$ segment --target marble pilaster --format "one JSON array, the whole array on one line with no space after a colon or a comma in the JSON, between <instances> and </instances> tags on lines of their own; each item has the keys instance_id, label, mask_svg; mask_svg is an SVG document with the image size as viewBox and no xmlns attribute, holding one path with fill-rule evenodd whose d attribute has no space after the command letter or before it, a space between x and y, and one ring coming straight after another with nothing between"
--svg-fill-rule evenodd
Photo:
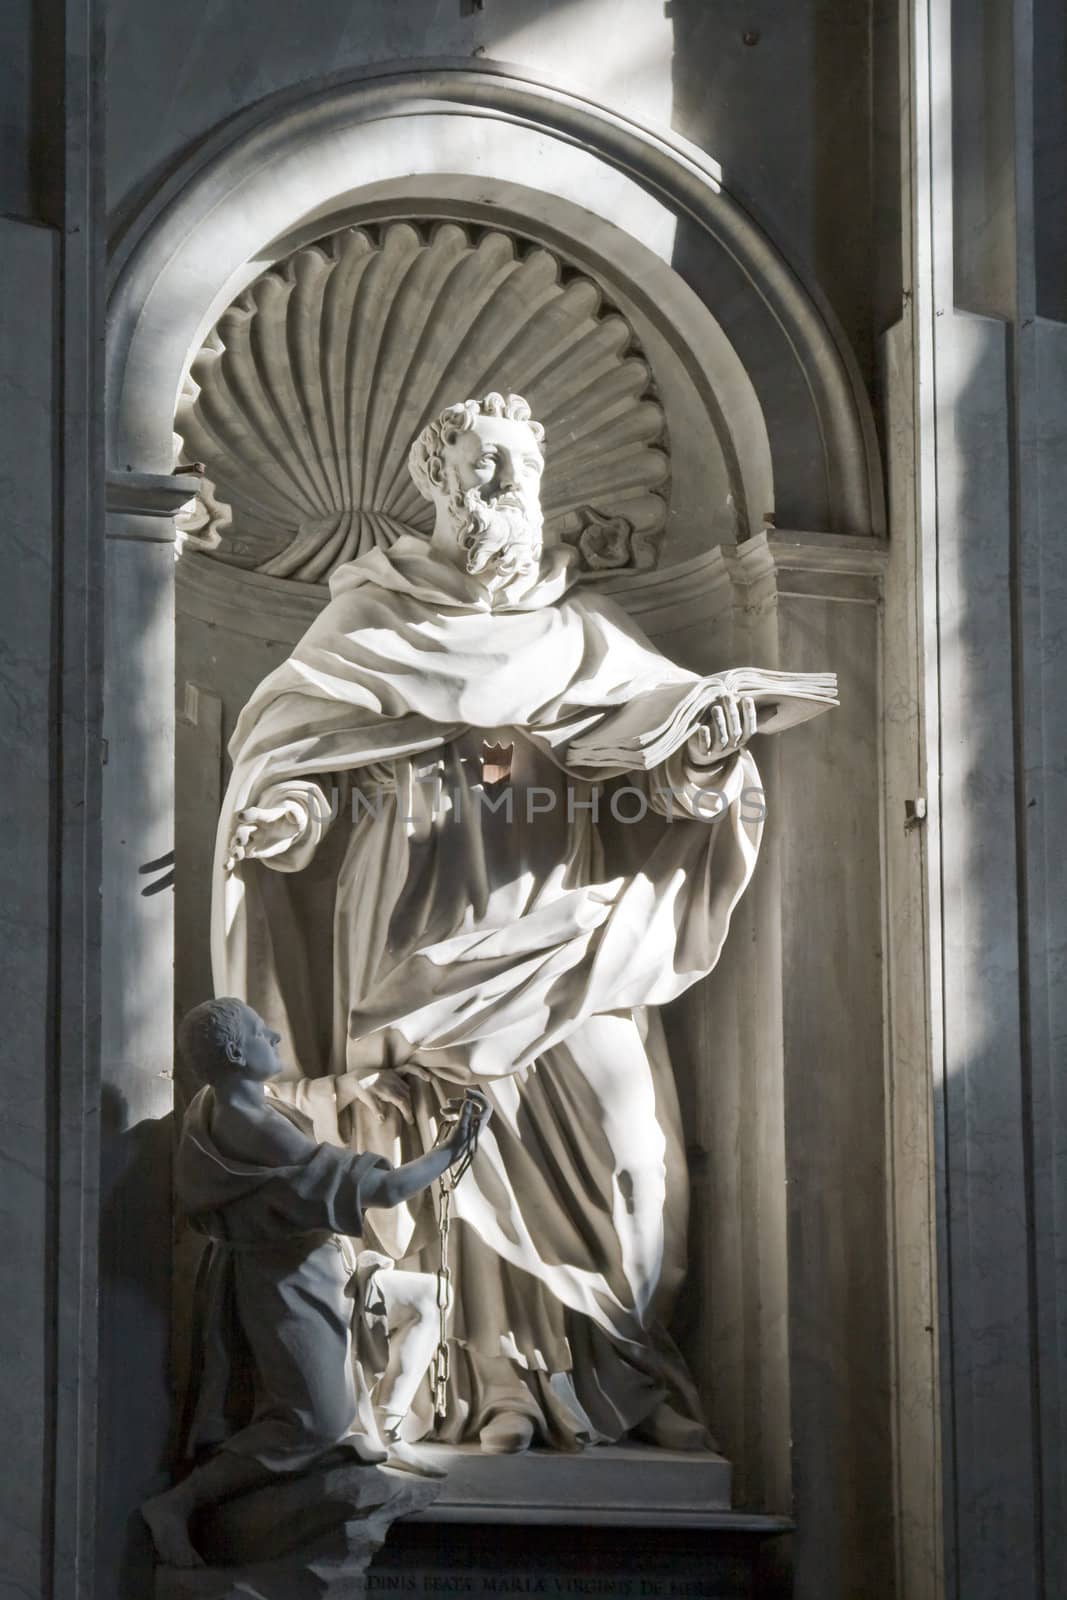
<instances>
[{"instance_id":1,"label":"marble pilaster","mask_svg":"<svg viewBox=\"0 0 1067 1600\"><path fill-rule=\"evenodd\" d=\"M100 1580L104 1594L146 1592L151 1580L151 1552L137 1509L142 1499L168 1481L173 1406L169 1366L172 1234L170 1177L173 1037L174 553L173 512L195 492L196 481L130 475L110 483L106 574L105 725L103 899L100 1297L101 1352L100 1397L101 1455L109 1466L99 1485Z\"/></svg>"},{"instance_id":2,"label":"marble pilaster","mask_svg":"<svg viewBox=\"0 0 1067 1600\"><path fill-rule=\"evenodd\" d=\"M4 774L0 862L4 931L0 967L11 1004L9 1045L0 1094L0 1215L5 1243L0 1270L0 1341L5 1353L5 1380L0 1393L0 1425L7 1446L0 1537L8 1580L22 1593L35 1594L42 1582L42 1510L50 1485L49 1440L42 1421L49 1407L55 1353L50 1331L54 1302L49 1282L55 1202L52 998L53 872L51 659L56 493L50 460L54 446L55 346L50 314L58 259L53 231L5 219L0 222L0 294L5 304L19 303L40 326L40 338L29 345L11 322L0 333L0 501L11 554L0 598L0 750Z\"/></svg>"}]
</instances>

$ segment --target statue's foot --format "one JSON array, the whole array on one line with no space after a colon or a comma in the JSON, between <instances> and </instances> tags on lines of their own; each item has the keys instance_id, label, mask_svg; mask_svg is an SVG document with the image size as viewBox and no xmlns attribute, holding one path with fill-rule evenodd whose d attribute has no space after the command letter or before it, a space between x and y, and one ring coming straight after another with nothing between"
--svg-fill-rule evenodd
<instances>
[{"instance_id":1,"label":"statue's foot","mask_svg":"<svg viewBox=\"0 0 1067 1600\"><path fill-rule=\"evenodd\" d=\"M387 1443L387 1451L386 1466L430 1478L443 1478L447 1476L446 1469L434 1463L416 1446L400 1438L388 1438Z\"/></svg>"},{"instance_id":2,"label":"statue's foot","mask_svg":"<svg viewBox=\"0 0 1067 1600\"><path fill-rule=\"evenodd\" d=\"M372 1440L371 1436L353 1432L346 1437L345 1444L347 1448L362 1464L385 1464L388 1458L388 1453L386 1448Z\"/></svg>"},{"instance_id":3,"label":"statue's foot","mask_svg":"<svg viewBox=\"0 0 1067 1600\"><path fill-rule=\"evenodd\" d=\"M635 1431L636 1435L660 1448L683 1451L712 1451L716 1447L706 1428L699 1420L685 1416L663 1401Z\"/></svg>"},{"instance_id":4,"label":"statue's foot","mask_svg":"<svg viewBox=\"0 0 1067 1600\"><path fill-rule=\"evenodd\" d=\"M503 1411L493 1415L480 1431L479 1438L482 1449L489 1454L519 1453L529 1448L533 1440L534 1424L528 1416L518 1413Z\"/></svg>"},{"instance_id":5,"label":"statue's foot","mask_svg":"<svg viewBox=\"0 0 1067 1600\"><path fill-rule=\"evenodd\" d=\"M188 1530L189 1508L179 1490L169 1490L148 1500L141 1506L141 1514L149 1529L160 1561L167 1565L182 1568L192 1568L204 1565L203 1560L191 1543Z\"/></svg>"}]
</instances>

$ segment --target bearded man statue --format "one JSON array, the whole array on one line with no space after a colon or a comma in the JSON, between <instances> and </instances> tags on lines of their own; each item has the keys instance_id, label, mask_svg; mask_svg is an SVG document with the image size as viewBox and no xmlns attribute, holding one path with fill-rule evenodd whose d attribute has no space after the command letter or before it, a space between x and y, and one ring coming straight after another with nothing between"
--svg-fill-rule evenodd
<instances>
[{"instance_id":1,"label":"bearded man statue","mask_svg":"<svg viewBox=\"0 0 1067 1600\"><path fill-rule=\"evenodd\" d=\"M452 405L415 440L409 460L415 483L437 510L432 540L407 535L338 569L329 603L284 664L261 683L240 716L230 747L233 771L220 822L214 884L213 959L217 992L241 996L283 1037L283 1056L307 1083L287 1091L314 1120L317 1135L405 1161L434 1143L441 1106L460 1086L477 1085L494 1111L473 1163L453 1196L450 1394L445 1422L435 1425L427 1396L409 1421L409 1432L510 1452L535 1441L566 1449L638 1435L661 1445L699 1449L709 1443L693 1384L665 1328L686 1267L687 1171L676 1092L657 1010L711 970L756 860L763 808L749 737L833 704L833 679L741 672L703 679L665 659L616 605L576 584L576 553L545 538L540 503L545 433L518 395ZM427 1197L367 1220L369 1242L407 1267L434 1272L440 1251L434 1202Z\"/></svg>"}]
</instances>

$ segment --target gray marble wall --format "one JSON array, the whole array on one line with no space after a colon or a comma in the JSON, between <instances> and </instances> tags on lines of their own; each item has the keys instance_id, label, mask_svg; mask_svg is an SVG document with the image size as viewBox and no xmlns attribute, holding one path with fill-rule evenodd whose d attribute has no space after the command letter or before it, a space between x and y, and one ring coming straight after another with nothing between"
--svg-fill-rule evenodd
<instances>
[{"instance_id":1,"label":"gray marble wall","mask_svg":"<svg viewBox=\"0 0 1067 1600\"><path fill-rule=\"evenodd\" d=\"M1067 1584L1067 1338L1067 1110L1063 1072L1067 1058L1067 794L1067 707L1062 689L1067 663L1067 548L1062 537L1062 510L1067 494L1067 322L1034 321L1034 439L1037 467L1032 483L1034 513L1020 557L1021 614L1023 625L1022 669L1026 688L1023 736L1028 964L1026 998L1031 1057L1030 1088L1033 1133L1035 1316L1039 1349L1040 1445L1047 1572Z\"/></svg>"},{"instance_id":2,"label":"gray marble wall","mask_svg":"<svg viewBox=\"0 0 1067 1600\"><path fill-rule=\"evenodd\" d=\"M881 80L895 73L894 7L885 0L773 0L755 16L747 0L667 0L489 0L480 11L460 0L351 5L350 0L316 0L314 28L288 0L259 0L248 26L236 24L232 12L207 0L188 0L176 37L174 9L162 0L108 0L108 204L117 225L193 143L236 112L277 91L370 64L475 56L516 64L639 119L674 127L721 163L725 183L775 241L793 267L833 305L872 389L876 333L899 311L898 193L890 181L874 192L882 160L874 144Z\"/></svg>"},{"instance_id":3,"label":"gray marble wall","mask_svg":"<svg viewBox=\"0 0 1067 1600\"><path fill-rule=\"evenodd\" d=\"M91 6L54 2L5 8L0 53L0 516L5 560L0 595L0 740L3 768L0 855L4 924L0 965L7 1031L0 1103L0 1204L5 1229L0 1281L0 1593L22 1597L81 1595L91 1571L95 1528L97 1159L99 1097L100 711L102 484L101 390L96 365L102 330L102 244L94 178L98 155Z\"/></svg>"},{"instance_id":4,"label":"gray marble wall","mask_svg":"<svg viewBox=\"0 0 1067 1600\"><path fill-rule=\"evenodd\" d=\"M1064 1235L1062 1188L1067 1127L1062 1091L1067 900L1062 891L1064 805L1061 694L1065 616L1061 533L1051 520L1062 489L1062 422L1067 395L1063 324L1037 318L1040 257L1057 248L1064 221L1035 211L1035 193L1048 197L1049 144L1061 115L1043 56L1063 39L1039 7L1002 1L980 8L942 0L931 9L932 88L918 171L920 340L929 339L929 365L919 357L933 407L921 427L929 496L923 530L936 623L927 679L938 734L930 765L935 809L934 1026L938 1039L941 1358L948 1594L974 1600L1060 1594L1067 1583L1063 1537Z\"/></svg>"},{"instance_id":5,"label":"gray marble wall","mask_svg":"<svg viewBox=\"0 0 1067 1600\"><path fill-rule=\"evenodd\" d=\"M4 1586L12 1593L38 1593L44 1578L40 1518L52 1475L48 1441L42 1422L48 1411L54 1373L50 1329L53 1291L47 1266L52 1245L54 1195L51 1130L54 1107L49 1078L53 1037L50 1021L53 870L51 811L51 682L54 486L51 465L55 384L51 302L55 290L56 240L51 230L5 219L0 225L0 304L19 307L41 327L42 337L31 345L21 337L22 327L6 317L0 326L0 511L7 534L9 575L0 592L0 632L3 693L0 697L0 760L4 772L0 858L4 928L0 964L9 1010L8 1058L0 1091L0 1207L5 1243L0 1262L0 1348L4 1350L5 1378L0 1388L0 1431L5 1440L0 1529Z\"/></svg>"}]
</instances>

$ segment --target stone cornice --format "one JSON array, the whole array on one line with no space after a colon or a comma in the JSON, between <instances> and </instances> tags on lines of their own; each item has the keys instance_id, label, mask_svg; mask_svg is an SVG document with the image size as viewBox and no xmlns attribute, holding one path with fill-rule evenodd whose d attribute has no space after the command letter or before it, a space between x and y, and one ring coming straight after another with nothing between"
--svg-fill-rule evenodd
<instances>
[{"instance_id":1,"label":"stone cornice","mask_svg":"<svg viewBox=\"0 0 1067 1600\"><path fill-rule=\"evenodd\" d=\"M683 564L638 575L602 575L587 586L615 600L651 635L673 632L714 618L733 598L733 582L748 586L769 578L778 586L792 573L873 579L876 590L888 560L888 542L821 533L770 529L741 545L714 547ZM274 577L190 552L181 557L177 567L178 608L188 615L250 636L295 643L329 599L327 586Z\"/></svg>"},{"instance_id":2,"label":"stone cornice","mask_svg":"<svg viewBox=\"0 0 1067 1600\"><path fill-rule=\"evenodd\" d=\"M327 586L271 577L252 570L242 569L196 553L187 553L178 560L176 572L176 599L179 612L205 622L257 638L296 643L330 598Z\"/></svg>"},{"instance_id":3,"label":"stone cornice","mask_svg":"<svg viewBox=\"0 0 1067 1600\"><path fill-rule=\"evenodd\" d=\"M880 579L884 574L889 558L888 540L819 532L767 529L738 547L731 557L742 582L751 582L770 573L779 574L793 572L852 575Z\"/></svg>"},{"instance_id":4,"label":"stone cornice","mask_svg":"<svg viewBox=\"0 0 1067 1600\"><path fill-rule=\"evenodd\" d=\"M190 617L257 638L295 643L325 605L329 596L327 586L274 577L190 552L182 556L177 565L177 599L179 610ZM730 599L730 573L725 550L716 547L695 558L669 569L633 576L605 576L588 584L588 588L611 597L652 634L674 631L712 618Z\"/></svg>"},{"instance_id":5,"label":"stone cornice","mask_svg":"<svg viewBox=\"0 0 1067 1600\"><path fill-rule=\"evenodd\" d=\"M858 575L882 576L890 555L887 539L824 533L775 529L760 537L766 537L769 550L778 569L847 573Z\"/></svg>"},{"instance_id":6,"label":"stone cornice","mask_svg":"<svg viewBox=\"0 0 1067 1600\"><path fill-rule=\"evenodd\" d=\"M700 555L680 564L638 576L603 577L591 585L596 591L611 597L633 617L648 634L659 636L709 620L729 603L731 592L728 547L715 546Z\"/></svg>"},{"instance_id":7,"label":"stone cornice","mask_svg":"<svg viewBox=\"0 0 1067 1600\"><path fill-rule=\"evenodd\" d=\"M138 517L171 518L184 506L196 497L201 487L200 476L192 474L167 475L138 472L122 472L112 471L107 474L106 493L106 505L109 513L126 513ZM173 537L173 530L170 534L160 533L159 538Z\"/></svg>"}]
</instances>

